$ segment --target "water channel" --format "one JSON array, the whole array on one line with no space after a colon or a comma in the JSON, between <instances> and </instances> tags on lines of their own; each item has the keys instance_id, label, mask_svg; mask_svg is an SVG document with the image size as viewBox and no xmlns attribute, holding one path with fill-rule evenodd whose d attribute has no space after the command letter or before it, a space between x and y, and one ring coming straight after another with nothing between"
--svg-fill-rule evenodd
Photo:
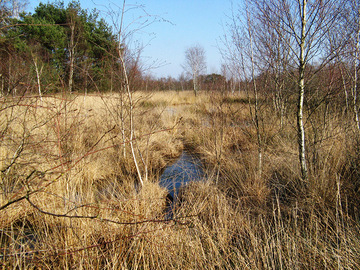
<instances>
[{"instance_id":1,"label":"water channel","mask_svg":"<svg viewBox=\"0 0 360 270\"><path fill-rule=\"evenodd\" d=\"M176 203L178 199L179 193L184 186L189 183L195 181L199 181L203 180L204 174L203 166L199 158L185 151L184 151L175 163L167 167L164 171L160 178L160 186L167 188L169 192L168 197L169 203L167 208L167 212L172 212Z\"/></svg>"}]
</instances>

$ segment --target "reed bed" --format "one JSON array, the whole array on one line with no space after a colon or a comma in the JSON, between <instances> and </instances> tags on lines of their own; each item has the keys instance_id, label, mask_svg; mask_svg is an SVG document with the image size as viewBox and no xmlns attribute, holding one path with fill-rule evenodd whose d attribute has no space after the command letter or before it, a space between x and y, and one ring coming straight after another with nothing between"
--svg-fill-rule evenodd
<instances>
[{"instance_id":1,"label":"reed bed","mask_svg":"<svg viewBox=\"0 0 360 270\"><path fill-rule=\"evenodd\" d=\"M360 269L359 213L358 208L360 200L359 168L360 154L358 131L354 129L350 118L336 111L328 115L320 108L307 122L310 177L307 183L301 182L298 166L296 136L293 125L295 116L289 112L282 123L268 102L262 103L260 124L261 140L260 146L251 114L252 104L245 95L225 95L201 92L196 99L191 91L150 93L134 92L134 106L135 156L145 181L141 188L138 183L138 176L129 144L130 109L127 98L117 94L78 96L52 96L42 98L30 97L2 99L0 122L1 133L0 152L1 176L0 189L0 265L5 269L209 269ZM200 156L206 170L206 180L192 183L181 190L180 199L173 217L169 219L165 214L167 190L159 186L159 176L165 167L175 161L184 149ZM260 174L258 163L259 146L262 152L262 169Z\"/></svg>"}]
</instances>

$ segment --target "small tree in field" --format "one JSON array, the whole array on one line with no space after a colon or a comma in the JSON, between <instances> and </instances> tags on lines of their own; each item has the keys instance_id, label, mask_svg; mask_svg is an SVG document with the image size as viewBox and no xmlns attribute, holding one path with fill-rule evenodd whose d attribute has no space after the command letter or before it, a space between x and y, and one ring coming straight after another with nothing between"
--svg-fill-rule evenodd
<instances>
[{"instance_id":1,"label":"small tree in field","mask_svg":"<svg viewBox=\"0 0 360 270\"><path fill-rule=\"evenodd\" d=\"M199 84L198 79L200 74L206 70L206 62L205 51L203 47L199 45L197 45L187 49L185 52L185 65L182 67L186 70L185 71L191 74L193 79L193 88L195 95L196 96L199 89Z\"/></svg>"},{"instance_id":2,"label":"small tree in field","mask_svg":"<svg viewBox=\"0 0 360 270\"><path fill-rule=\"evenodd\" d=\"M323 68L335 57L337 49L333 48L330 52L326 50L327 46L327 35L333 31L338 24L341 12L342 1L302 0L293 1L289 0L282 0L256 1L252 0L256 18L259 18L260 24L270 30L271 29L277 37L279 44L276 46L289 55L285 58L281 59L273 58L284 62L281 64L287 66L287 70L292 76L297 85L298 102L297 103L297 137L301 175L302 180L308 180L306 141L304 120L304 102L305 98L309 93L308 85L314 75ZM306 73L310 65L317 65L317 70L312 74ZM342 44L337 45L342 47ZM292 71L297 70L297 72Z\"/></svg>"}]
</instances>

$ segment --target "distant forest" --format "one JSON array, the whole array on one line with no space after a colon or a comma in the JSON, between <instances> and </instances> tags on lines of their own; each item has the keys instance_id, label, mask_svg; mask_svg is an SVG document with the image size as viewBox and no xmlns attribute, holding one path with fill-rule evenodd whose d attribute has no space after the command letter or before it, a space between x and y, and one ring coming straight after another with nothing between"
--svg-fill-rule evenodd
<instances>
[{"instance_id":1,"label":"distant forest","mask_svg":"<svg viewBox=\"0 0 360 270\"><path fill-rule=\"evenodd\" d=\"M156 78L145 73L142 67L140 51L131 51L126 45L119 41L119 35L99 14L96 10L90 11L82 9L79 2L73 1L66 6L61 2L57 2L44 4L40 3L33 14L26 13L14 14L14 8L6 5L1 5L0 22L0 85L2 95L29 93L37 94L40 90L43 94L63 91L83 93L98 91L105 92L117 91L123 81L123 69L119 62L119 53L123 56L125 60L129 84L133 90L183 90L192 88L192 80L183 76L177 79L171 77L163 78ZM201 75L201 88L206 89L224 89L226 85L226 78L218 74Z\"/></svg>"}]
</instances>

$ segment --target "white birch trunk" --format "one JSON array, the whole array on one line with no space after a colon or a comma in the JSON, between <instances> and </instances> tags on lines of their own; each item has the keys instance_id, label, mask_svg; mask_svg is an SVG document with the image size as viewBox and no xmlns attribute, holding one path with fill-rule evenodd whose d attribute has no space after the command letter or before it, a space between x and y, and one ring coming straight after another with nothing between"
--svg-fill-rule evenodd
<instances>
[{"instance_id":1,"label":"white birch trunk","mask_svg":"<svg viewBox=\"0 0 360 270\"><path fill-rule=\"evenodd\" d=\"M194 93L196 97L197 95L197 71L195 70L193 74L193 81Z\"/></svg>"},{"instance_id":2,"label":"white birch trunk","mask_svg":"<svg viewBox=\"0 0 360 270\"><path fill-rule=\"evenodd\" d=\"M355 41L355 52L353 69L354 69L353 79L352 94L352 98L354 117L356 124L358 130L360 131L359 109L358 107L357 96L357 84L358 78L357 71L359 63L359 49L360 36L359 38L360 32L360 18L357 18L358 22ZM357 11L360 12L360 10Z\"/></svg>"},{"instance_id":3,"label":"white birch trunk","mask_svg":"<svg viewBox=\"0 0 360 270\"><path fill-rule=\"evenodd\" d=\"M43 67L43 65L40 70L39 72L39 70L37 62L37 60L33 55L33 60L35 68L35 69L37 80L38 91L40 98L41 102L43 100L42 97L41 84L41 80L40 80Z\"/></svg>"},{"instance_id":4,"label":"white birch trunk","mask_svg":"<svg viewBox=\"0 0 360 270\"><path fill-rule=\"evenodd\" d=\"M125 66L125 61L121 48L121 42L122 26L125 9L125 6L126 0L123 1L123 6L120 26L119 35L119 47L118 45L119 53L119 58L124 75L124 84L125 90L127 93L130 108L129 111L129 118L130 122L129 125L130 131L130 135L129 142L133 159L136 169L138 177L141 187L144 185L139 165L136 157L134 145L135 136L134 117L133 111L134 109L134 104L132 98L132 94L130 90L129 79L127 75L126 64ZM121 125L123 126L124 124L123 119ZM123 103L123 98L122 101Z\"/></svg>"},{"instance_id":5,"label":"white birch trunk","mask_svg":"<svg viewBox=\"0 0 360 270\"><path fill-rule=\"evenodd\" d=\"M299 157L301 172L301 176L303 180L307 180L308 176L306 159L305 136L305 131L303 121L303 110L305 90L305 68L306 64L305 53L305 42L306 32L307 16L306 12L307 4L307 0L302 0L302 4L299 5L301 10L300 11L302 17L301 20L302 26L301 30L300 43L299 70L298 85L298 100L297 123L298 143L299 153Z\"/></svg>"}]
</instances>

